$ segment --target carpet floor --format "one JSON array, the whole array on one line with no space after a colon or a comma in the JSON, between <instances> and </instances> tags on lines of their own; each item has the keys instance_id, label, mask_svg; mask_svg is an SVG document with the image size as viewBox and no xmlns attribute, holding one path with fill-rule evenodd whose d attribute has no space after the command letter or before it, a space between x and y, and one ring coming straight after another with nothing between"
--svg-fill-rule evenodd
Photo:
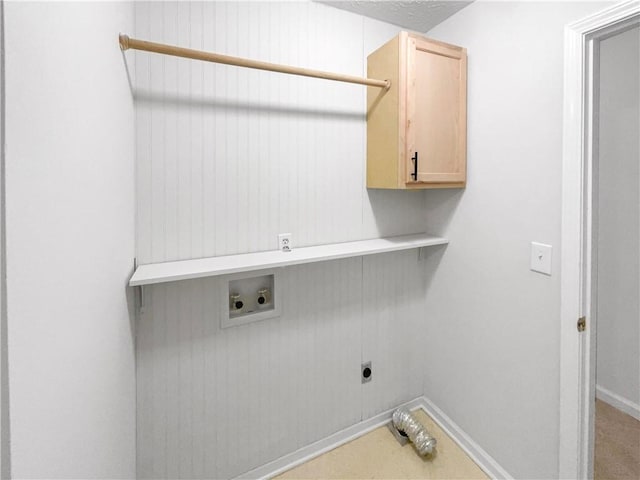
<instances>
[{"instance_id":1,"label":"carpet floor","mask_svg":"<svg viewBox=\"0 0 640 480\"><path fill-rule=\"evenodd\" d=\"M459 479L488 479L487 475L475 464L453 440L449 437L421 410L416 410L415 415L420 421L437 440L437 453L431 458L423 458L415 450L411 443L401 446L386 425L369 433L288 471L280 475L277 479Z\"/></svg>"},{"instance_id":2,"label":"carpet floor","mask_svg":"<svg viewBox=\"0 0 640 480\"><path fill-rule=\"evenodd\" d=\"M596 399L595 436L595 451L594 474L595 480L635 480L640 479L640 421L620 411L608 404Z\"/></svg>"}]
</instances>

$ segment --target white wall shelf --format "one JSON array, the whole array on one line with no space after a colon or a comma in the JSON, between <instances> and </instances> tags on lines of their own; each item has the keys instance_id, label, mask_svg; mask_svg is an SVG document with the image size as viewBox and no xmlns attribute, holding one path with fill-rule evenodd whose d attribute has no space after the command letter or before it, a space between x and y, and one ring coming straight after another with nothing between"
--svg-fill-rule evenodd
<instances>
[{"instance_id":1,"label":"white wall shelf","mask_svg":"<svg viewBox=\"0 0 640 480\"><path fill-rule=\"evenodd\" d=\"M252 271L309 263L382 253L425 247L449 244L447 239L426 234L408 235L298 248L294 248L291 252L270 251L188 260L157 263L138 266L129 282L129 286L139 286Z\"/></svg>"}]
</instances>

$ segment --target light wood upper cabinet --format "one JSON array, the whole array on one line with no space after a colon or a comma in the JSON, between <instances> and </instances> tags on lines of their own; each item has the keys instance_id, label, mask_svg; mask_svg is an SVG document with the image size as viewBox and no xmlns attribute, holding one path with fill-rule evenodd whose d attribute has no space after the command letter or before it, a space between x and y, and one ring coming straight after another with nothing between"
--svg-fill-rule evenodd
<instances>
[{"instance_id":1,"label":"light wood upper cabinet","mask_svg":"<svg viewBox=\"0 0 640 480\"><path fill-rule=\"evenodd\" d=\"M466 49L436 41L405 32L401 33L368 57L368 78L391 79L391 87L387 90L368 86L367 97L367 188L408 189L435 188L463 188L466 181L466 92L467 60Z\"/></svg>"}]
</instances>

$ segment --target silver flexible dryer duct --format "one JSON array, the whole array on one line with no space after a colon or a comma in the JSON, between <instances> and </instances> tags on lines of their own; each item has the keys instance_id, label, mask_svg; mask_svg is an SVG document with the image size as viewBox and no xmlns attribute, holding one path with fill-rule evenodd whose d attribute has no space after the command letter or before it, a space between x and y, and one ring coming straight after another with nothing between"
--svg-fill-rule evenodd
<instances>
[{"instance_id":1,"label":"silver flexible dryer duct","mask_svg":"<svg viewBox=\"0 0 640 480\"><path fill-rule=\"evenodd\" d=\"M420 455L424 455L431 454L435 448L437 443L436 439L429 434L424 426L405 408L400 408L392 413L392 421L395 428L399 431L405 433L414 444Z\"/></svg>"}]
</instances>

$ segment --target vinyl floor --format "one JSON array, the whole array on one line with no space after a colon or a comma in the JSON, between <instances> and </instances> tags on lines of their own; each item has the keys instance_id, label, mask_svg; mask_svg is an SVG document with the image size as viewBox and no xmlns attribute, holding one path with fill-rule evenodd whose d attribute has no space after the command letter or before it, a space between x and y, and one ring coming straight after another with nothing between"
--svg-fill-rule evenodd
<instances>
[{"instance_id":1,"label":"vinyl floor","mask_svg":"<svg viewBox=\"0 0 640 480\"><path fill-rule=\"evenodd\" d=\"M640 421L618 410L612 406L600 400L596 400L595 435L595 451L594 474L595 480L640 480Z\"/></svg>"},{"instance_id":2,"label":"vinyl floor","mask_svg":"<svg viewBox=\"0 0 640 480\"><path fill-rule=\"evenodd\" d=\"M437 438L437 453L430 458L423 458L415 450L411 443L401 446L389 429L384 426L290 470L280 475L276 479L409 479L485 479L489 478L464 452L454 441L449 438L421 409L413 412L431 434Z\"/></svg>"}]
</instances>

